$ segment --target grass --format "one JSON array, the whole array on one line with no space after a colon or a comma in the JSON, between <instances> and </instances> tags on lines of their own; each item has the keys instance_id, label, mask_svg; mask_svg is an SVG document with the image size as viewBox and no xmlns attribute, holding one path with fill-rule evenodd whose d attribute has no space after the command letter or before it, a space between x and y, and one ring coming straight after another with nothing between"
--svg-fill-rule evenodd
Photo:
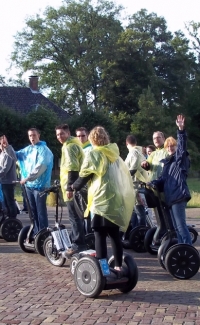
<instances>
[{"instance_id":1,"label":"grass","mask_svg":"<svg viewBox=\"0 0 200 325\"><path fill-rule=\"evenodd\" d=\"M200 179L196 178L188 178L187 182L189 187L192 198L191 199L188 203L187 206L189 208L200 208ZM19 184L16 185L15 197L17 201L21 204L22 204L22 194L21 189ZM55 197L52 192L47 198L47 205L50 206L55 206Z\"/></svg>"},{"instance_id":2,"label":"grass","mask_svg":"<svg viewBox=\"0 0 200 325\"><path fill-rule=\"evenodd\" d=\"M200 208L200 179L196 178L188 178L187 182L190 190L191 196L192 197L190 201L188 202L187 207L190 208Z\"/></svg>"},{"instance_id":3,"label":"grass","mask_svg":"<svg viewBox=\"0 0 200 325\"><path fill-rule=\"evenodd\" d=\"M15 198L20 205L21 206L23 201L22 194L22 190L19 184L17 184L15 190ZM56 204L55 194L54 193L50 193L47 197L47 205L50 206L55 206Z\"/></svg>"}]
</instances>

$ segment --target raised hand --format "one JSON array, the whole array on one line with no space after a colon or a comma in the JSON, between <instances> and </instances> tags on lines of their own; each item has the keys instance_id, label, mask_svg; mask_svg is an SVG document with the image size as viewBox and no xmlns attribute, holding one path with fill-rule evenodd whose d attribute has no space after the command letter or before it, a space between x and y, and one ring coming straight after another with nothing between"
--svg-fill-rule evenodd
<instances>
[{"instance_id":1,"label":"raised hand","mask_svg":"<svg viewBox=\"0 0 200 325\"><path fill-rule=\"evenodd\" d=\"M6 136L4 135L0 137L0 149L2 150L8 146L8 142Z\"/></svg>"},{"instance_id":2,"label":"raised hand","mask_svg":"<svg viewBox=\"0 0 200 325\"><path fill-rule=\"evenodd\" d=\"M179 130L183 130L185 126L185 117L182 115L178 115L176 121L176 125L178 126Z\"/></svg>"}]
</instances>

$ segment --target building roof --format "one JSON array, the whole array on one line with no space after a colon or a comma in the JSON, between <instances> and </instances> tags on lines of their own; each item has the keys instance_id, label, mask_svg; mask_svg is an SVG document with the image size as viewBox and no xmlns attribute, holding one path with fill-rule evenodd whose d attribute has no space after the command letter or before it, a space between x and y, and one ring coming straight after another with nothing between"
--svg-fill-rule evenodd
<instances>
[{"instance_id":1,"label":"building roof","mask_svg":"<svg viewBox=\"0 0 200 325\"><path fill-rule=\"evenodd\" d=\"M56 105L48 99L38 91L31 90L31 88L25 87L10 87L2 86L4 87L0 87L0 104L2 104L7 107L11 108L17 112L22 114L26 114L32 110L35 109L35 110L40 106L52 109L60 118L65 119L69 118L70 116L66 111Z\"/></svg>"}]
</instances>

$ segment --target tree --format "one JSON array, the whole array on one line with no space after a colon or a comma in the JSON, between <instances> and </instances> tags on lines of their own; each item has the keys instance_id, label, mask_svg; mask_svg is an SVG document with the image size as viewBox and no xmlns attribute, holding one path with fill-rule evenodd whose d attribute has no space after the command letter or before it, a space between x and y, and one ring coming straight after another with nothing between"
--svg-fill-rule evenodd
<instances>
[{"instance_id":1,"label":"tree","mask_svg":"<svg viewBox=\"0 0 200 325\"><path fill-rule=\"evenodd\" d=\"M198 62L199 64L200 62L200 22L197 23L197 22L192 21L185 25L185 26L192 40L192 46L194 51L195 51Z\"/></svg>"},{"instance_id":2,"label":"tree","mask_svg":"<svg viewBox=\"0 0 200 325\"><path fill-rule=\"evenodd\" d=\"M26 22L26 26L23 31L16 35L15 47L12 55L12 59L23 72L30 70L40 76L40 82L43 88L50 88L50 98L55 101L60 106L68 109L68 112L81 111L88 108L98 110L102 107L99 103L99 89L101 85L101 79L102 67L104 60L110 60L115 52L115 46L118 36L122 29L121 22L117 19L120 11L121 7L117 7L111 2L102 0L97 3L96 7L92 6L92 0L78 1L65 0L64 5L57 10L48 6L43 17L38 15L34 18L29 18Z\"/></svg>"},{"instance_id":3,"label":"tree","mask_svg":"<svg viewBox=\"0 0 200 325\"><path fill-rule=\"evenodd\" d=\"M130 114L134 114L139 111L138 103L139 97L142 93L144 89L150 87L155 97L156 102L160 105L165 104L169 109L173 110L177 107L182 110L186 109L187 98L191 84L191 78L194 76L196 67L195 57L189 47L189 42L180 31L173 34L167 30L166 20L162 17L158 17L155 13L148 14L146 10L142 9L131 17L129 23L123 32L119 35L117 52L111 62L106 62L106 66L102 74L103 80L103 86L101 90L102 99L107 110L114 112L124 111Z\"/></svg>"},{"instance_id":4,"label":"tree","mask_svg":"<svg viewBox=\"0 0 200 325\"><path fill-rule=\"evenodd\" d=\"M171 125L172 118L167 116L164 108L160 105L158 105L152 92L150 88L147 89L142 92L144 93L140 95L138 106L139 104L139 112L135 114L134 119L131 125L131 132L137 137L138 141L141 145L145 145L152 144L152 136L153 132L158 131L162 131L160 132L166 133L166 136L170 135Z\"/></svg>"},{"instance_id":5,"label":"tree","mask_svg":"<svg viewBox=\"0 0 200 325\"><path fill-rule=\"evenodd\" d=\"M25 132L27 137L27 131L29 128L36 127L41 133L41 140L44 140L52 151L55 157L60 157L60 147L56 138L55 131L56 124L57 125L61 123L56 114L52 111L43 107L39 107L36 111L32 111L26 115L25 119L26 121L26 128Z\"/></svg>"},{"instance_id":6,"label":"tree","mask_svg":"<svg viewBox=\"0 0 200 325\"><path fill-rule=\"evenodd\" d=\"M103 112L96 112L89 110L88 110L83 112L83 113L79 115L75 115L71 118L69 119L68 124L70 128L71 133L75 135L75 131L78 127L82 126L86 127L89 131L95 127L95 126L100 125L104 127L106 129L110 136L112 142L118 142L119 139L117 127L116 123L113 121L110 115Z\"/></svg>"},{"instance_id":7,"label":"tree","mask_svg":"<svg viewBox=\"0 0 200 325\"><path fill-rule=\"evenodd\" d=\"M9 108L0 105L1 125L1 132L5 134L8 138L9 143L13 146L15 150L21 149L29 144L29 142L27 134L27 130L32 127L38 128L41 132L41 140L46 140L47 144L52 151L56 157L60 157L60 148L57 141L55 134L55 126L60 123L56 115L53 111L45 109L46 108L41 107L36 111L31 112L26 115L22 115Z\"/></svg>"}]
</instances>

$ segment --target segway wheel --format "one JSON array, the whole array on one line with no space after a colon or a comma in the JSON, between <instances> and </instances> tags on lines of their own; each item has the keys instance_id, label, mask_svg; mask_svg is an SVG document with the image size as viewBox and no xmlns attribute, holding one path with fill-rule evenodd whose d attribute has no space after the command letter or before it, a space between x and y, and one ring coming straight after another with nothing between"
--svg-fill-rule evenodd
<instances>
[{"instance_id":1,"label":"segway wheel","mask_svg":"<svg viewBox=\"0 0 200 325\"><path fill-rule=\"evenodd\" d=\"M177 238L167 238L169 239L164 239L161 244L158 250L158 255L157 253L158 261L159 263L162 268L166 270L165 261L165 257L167 252L170 247L176 244L177 244Z\"/></svg>"},{"instance_id":2,"label":"segway wheel","mask_svg":"<svg viewBox=\"0 0 200 325\"><path fill-rule=\"evenodd\" d=\"M177 234L175 230L171 230L170 232L166 232L162 237L161 240L161 244L165 241L169 239L170 238L176 238L177 240Z\"/></svg>"},{"instance_id":3,"label":"segway wheel","mask_svg":"<svg viewBox=\"0 0 200 325\"><path fill-rule=\"evenodd\" d=\"M188 225L188 229L191 237L192 243L193 245L197 240L198 236L198 232L193 227L189 226Z\"/></svg>"},{"instance_id":4,"label":"segway wheel","mask_svg":"<svg viewBox=\"0 0 200 325\"><path fill-rule=\"evenodd\" d=\"M156 227L155 227L148 229L148 230L145 235L144 242L144 246L147 252L151 254L152 255L157 255L158 249L159 248L155 246L155 249L152 244L152 243L154 235L156 231Z\"/></svg>"},{"instance_id":5,"label":"segway wheel","mask_svg":"<svg viewBox=\"0 0 200 325\"><path fill-rule=\"evenodd\" d=\"M99 262L98 261L95 257L89 256L83 256L77 263L74 272L74 278L75 284L79 292L83 295L87 297L94 298L98 296L102 291L104 289L106 280L102 273Z\"/></svg>"},{"instance_id":6,"label":"segway wheel","mask_svg":"<svg viewBox=\"0 0 200 325\"><path fill-rule=\"evenodd\" d=\"M181 280L189 279L191 278L198 272L200 264L200 257L198 252L193 246L186 244L177 244L171 247L170 247L166 254L165 261L165 265L168 272L174 277Z\"/></svg>"},{"instance_id":7,"label":"segway wheel","mask_svg":"<svg viewBox=\"0 0 200 325\"><path fill-rule=\"evenodd\" d=\"M23 226L22 225L21 221L15 218L7 218L2 224L0 230L1 235L4 240L8 242L15 242L18 240L18 236Z\"/></svg>"},{"instance_id":8,"label":"segway wheel","mask_svg":"<svg viewBox=\"0 0 200 325\"><path fill-rule=\"evenodd\" d=\"M45 256L44 251L44 250L43 246L46 238L50 236L50 231L45 228L46 229L43 229L38 233L37 234L35 237L35 249L37 253L43 256Z\"/></svg>"},{"instance_id":9,"label":"segway wheel","mask_svg":"<svg viewBox=\"0 0 200 325\"><path fill-rule=\"evenodd\" d=\"M75 268L80 258L80 255L79 254L75 254L71 257L70 262L70 271L73 276L74 274Z\"/></svg>"},{"instance_id":10,"label":"segway wheel","mask_svg":"<svg viewBox=\"0 0 200 325\"><path fill-rule=\"evenodd\" d=\"M90 234L85 235L85 241L86 243L87 249L91 249L95 250L95 238L94 233L88 233Z\"/></svg>"},{"instance_id":11,"label":"segway wheel","mask_svg":"<svg viewBox=\"0 0 200 325\"><path fill-rule=\"evenodd\" d=\"M141 253L143 253L147 251L144 245L144 240L147 230L148 232L149 227L143 226L139 226L131 230L131 231L129 235L129 241L131 249L132 249L136 252Z\"/></svg>"},{"instance_id":12,"label":"segway wheel","mask_svg":"<svg viewBox=\"0 0 200 325\"><path fill-rule=\"evenodd\" d=\"M33 253L36 251L33 249L29 249L25 247L24 243L27 238L28 233L30 228L30 226L26 226L22 228L19 234L18 239L18 243L20 247L22 250L23 251L27 253Z\"/></svg>"},{"instance_id":13,"label":"segway wheel","mask_svg":"<svg viewBox=\"0 0 200 325\"><path fill-rule=\"evenodd\" d=\"M58 252L55 246L52 241L52 236L50 236L45 239L43 247L44 253L48 261L53 265L59 267L63 266L66 260L66 258L62 256L62 254Z\"/></svg>"},{"instance_id":14,"label":"segway wheel","mask_svg":"<svg viewBox=\"0 0 200 325\"><path fill-rule=\"evenodd\" d=\"M128 254L124 254L123 257L122 267L128 269L128 278L129 278L128 282L124 284L123 288L119 288L118 290L124 293L130 292L136 285L138 281L138 270L137 265L135 261L132 256ZM114 256L111 256L108 262L109 266L113 268L115 267L115 265Z\"/></svg>"}]
</instances>

